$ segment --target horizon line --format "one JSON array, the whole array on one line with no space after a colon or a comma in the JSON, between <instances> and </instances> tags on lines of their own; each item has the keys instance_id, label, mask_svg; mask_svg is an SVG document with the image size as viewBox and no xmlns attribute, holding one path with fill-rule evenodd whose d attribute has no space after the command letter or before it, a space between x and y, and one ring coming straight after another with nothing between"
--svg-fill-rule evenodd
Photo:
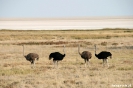
<instances>
[{"instance_id":1,"label":"horizon line","mask_svg":"<svg viewBox=\"0 0 133 88\"><path fill-rule=\"evenodd\" d=\"M86 17L15 17L17 18L13 17L9 17L5 18L7 17L3 18L0 17L0 21L11 21L9 20L18 21L16 20L20 21L18 20L22 21L20 20L25 21L26 21L30 20L28 21L33 20L85 20L98 19L133 19L133 16L90 16Z\"/></svg>"}]
</instances>

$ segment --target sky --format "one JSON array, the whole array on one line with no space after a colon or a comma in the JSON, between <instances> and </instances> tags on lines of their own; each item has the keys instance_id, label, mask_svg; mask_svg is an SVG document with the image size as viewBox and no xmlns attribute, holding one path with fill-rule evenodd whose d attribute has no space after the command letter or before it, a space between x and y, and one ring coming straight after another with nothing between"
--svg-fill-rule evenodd
<instances>
[{"instance_id":1,"label":"sky","mask_svg":"<svg viewBox=\"0 0 133 88\"><path fill-rule=\"evenodd\" d=\"M0 18L51 18L68 17L96 17L113 16L133 16L133 0L0 0Z\"/></svg>"}]
</instances>

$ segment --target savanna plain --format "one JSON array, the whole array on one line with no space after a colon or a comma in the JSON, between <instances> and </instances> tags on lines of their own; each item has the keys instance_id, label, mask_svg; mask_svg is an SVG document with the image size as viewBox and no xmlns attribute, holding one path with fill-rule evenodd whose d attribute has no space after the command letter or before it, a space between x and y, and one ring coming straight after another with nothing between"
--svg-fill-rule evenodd
<instances>
[{"instance_id":1,"label":"savanna plain","mask_svg":"<svg viewBox=\"0 0 133 88\"><path fill-rule=\"evenodd\" d=\"M116 28L118 29L112 29L90 30L55 30L51 31L47 30L39 30L35 31L31 30L0 30L0 88L119 88L133 88L133 29L122 29ZM102 60L97 59L95 56L95 50L94 45L97 44L97 54L102 51L108 51L112 53L112 59L108 58L109 67L102 65ZM59 52L63 54L63 45L65 45L65 51L66 55L64 59L59 62L58 68L55 68L52 60L49 60L49 54L53 52ZM36 53L39 55L39 59L36 63L34 68L31 68L30 62L25 59L23 55L23 45L25 45L25 50L24 54L26 55L29 53ZM80 52L85 51L91 51L92 55L89 66L85 67L83 60L78 53L78 46L80 43Z\"/></svg>"}]
</instances>

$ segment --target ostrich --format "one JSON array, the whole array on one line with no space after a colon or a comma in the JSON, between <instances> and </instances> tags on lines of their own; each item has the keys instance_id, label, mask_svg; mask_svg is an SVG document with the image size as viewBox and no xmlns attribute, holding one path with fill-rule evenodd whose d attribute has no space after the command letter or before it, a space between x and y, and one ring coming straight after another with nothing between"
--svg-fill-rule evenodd
<instances>
[{"instance_id":1,"label":"ostrich","mask_svg":"<svg viewBox=\"0 0 133 88\"><path fill-rule=\"evenodd\" d=\"M84 59L85 63L85 68L86 66L86 62L88 65L90 58L91 60L92 55L91 52L87 51L82 51L84 52L80 53L80 44L78 47L78 52L80 56Z\"/></svg>"},{"instance_id":2,"label":"ostrich","mask_svg":"<svg viewBox=\"0 0 133 88\"><path fill-rule=\"evenodd\" d=\"M23 46L23 55L26 59L27 60L31 62L31 68L33 68L35 64L35 60L39 60L39 55L35 53L30 53L26 55L24 55L24 44ZM32 67L32 65L33 65L33 66Z\"/></svg>"},{"instance_id":3,"label":"ostrich","mask_svg":"<svg viewBox=\"0 0 133 88\"><path fill-rule=\"evenodd\" d=\"M63 50L64 54L62 54L58 52L54 52L49 55L49 59L50 61L53 57L53 59L54 67L56 62L56 67L58 67L58 61L62 61L65 56L65 47L65 45Z\"/></svg>"},{"instance_id":4,"label":"ostrich","mask_svg":"<svg viewBox=\"0 0 133 88\"><path fill-rule=\"evenodd\" d=\"M106 51L102 51L98 54L96 54L96 45L94 45L95 47L95 56L99 59L103 59L103 67L105 65L105 61L107 65L109 68L108 60L107 60L109 56L111 60L112 56L112 54L110 52Z\"/></svg>"}]
</instances>

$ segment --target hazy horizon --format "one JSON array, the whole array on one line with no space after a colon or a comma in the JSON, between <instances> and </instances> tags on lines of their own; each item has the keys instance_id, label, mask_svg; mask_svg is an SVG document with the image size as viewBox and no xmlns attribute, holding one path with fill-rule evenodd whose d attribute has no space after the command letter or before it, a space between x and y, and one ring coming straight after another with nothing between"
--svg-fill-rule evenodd
<instances>
[{"instance_id":1,"label":"hazy horizon","mask_svg":"<svg viewBox=\"0 0 133 88\"><path fill-rule=\"evenodd\" d=\"M121 18L109 18L103 17L105 18L92 18L74 19L70 18L72 19L31 19L25 20L27 19L15 20L0 20L0 29L4 29L21 30L68 30L72 29L81 30L91 30L95 29L112 28L127 28L132 29L133 27L133 17Z\"/></svg>"},{"instance_id":2,"label":"hazy horizon","mask_svg":"<svg viewBox=\"0 0 133 88\"><path fill-rule=\"evenodd\" d=\"M9 18L0 18L0 21L5 20L55 20L53 19L58 20L69 20L73 19L71 20L75 19L79 19L83 20L94 19L92 20L97 19L131 19L129 18L133 19L133 15L131 16L95 16L81 17L44 17L38 18L40 17L32 18L33 17L29 18L31 17L25 18L20 17L22 18L19 17L18 19L17 17L15 18L16 17L12 18L11 17Z\"/></svg>"}]
</instances>

